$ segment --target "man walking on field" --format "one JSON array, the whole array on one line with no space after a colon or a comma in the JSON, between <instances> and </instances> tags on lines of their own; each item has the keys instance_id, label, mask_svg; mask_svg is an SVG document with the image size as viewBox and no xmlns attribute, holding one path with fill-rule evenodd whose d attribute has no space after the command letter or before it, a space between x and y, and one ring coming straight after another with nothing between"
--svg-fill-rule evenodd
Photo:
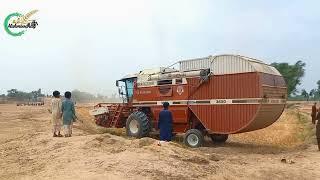
<instances>
[{"instance_id":1,"label":"man walking on field","mask_svg":"<svg viewBox=\"0 0 320 180\"><path fill-rule=\"evenodd\" d=\"M60 132L62 124L62 110L61 112L62 103L60 97L60 92L58 91L54 91L53 94L54 97L51 102L51 109L52 117L53 133L53 137L62 137L61 133Z\"/></svg>"},{"instance_id":2,"label":"man walking on field","mask_svg":"<svg viewBox=\"0 0 320 180\"><path fill-rule=\"evenodd\" d=\"M315 124L316 124L316 136L318 145L318 149L320 152L320 107L317 113L317 110L316 103L314 103L314 105L312 107L312 115L311 113L312 119L312 123ZM317 124L316 122L317 119Z\"/></svg>"},{"instance_id":3,"label":"man walking on field","mask_svg":"<svg viewBox=\"0 0 320 180\"><path fill-rule=\"evenodd\" d=\"M65 99L62 103L62 110L63 122L65 133L65 137L71 137L72 135L72 127L73 123L76 119L74 103L71 100L71 92L67 91L66 93L65 91Z\"/></svg>"}]
</instances>

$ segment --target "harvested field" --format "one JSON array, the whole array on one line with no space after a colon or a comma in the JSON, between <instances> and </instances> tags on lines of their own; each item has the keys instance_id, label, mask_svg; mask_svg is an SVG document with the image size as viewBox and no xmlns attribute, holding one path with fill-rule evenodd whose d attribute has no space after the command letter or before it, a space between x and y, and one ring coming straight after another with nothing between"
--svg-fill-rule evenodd
<instances>
[{"instance_id":1,"label":"harvested field","mask_svg":"<svg viewBox=\"0 0 320 180\"><path fill-rule=\"evenodd\" d=\"M303 144L311 137L311 133L310 129L312 129L311 122L307 119L307 115L303 114L302 112L298 113L295 109L289 109L284 112L279 120L275 123L267 128L252 132L240 134L233 135L232 138L235 141L239 141L245 143L249 143L263 145L268 145L277 147L282 148L293 148L299 146ZM310 133L305 132L309 131Z\"/></svg>"},{"instance_id":2,"label":"harvested field","mask_svg":"<svg viewBox=\"0 0 320 180\"><path fill-rule=\"evenodd\" d=\"M208 138L205 146L197 149L187 148L178 141L158 146L156 140L150 138L132 139L111 134L122 135L124 130L120 129L107 130L113 134L106 133L104 128L96 127L87 111L90 107L81 106L76 109L79 120L75 125L74 136L70 138L55 138L51 137L50 115L44 107L19 107L11 105L0 105L0 179L127 179L271 179L315 179L320 176L320 155L314 144L313 128L307 113L307 109L300 113L297 109L287 109L281 119L271 126L263 130L231 136L225 145L213 145Z\"/></svg>"}]
</instances>

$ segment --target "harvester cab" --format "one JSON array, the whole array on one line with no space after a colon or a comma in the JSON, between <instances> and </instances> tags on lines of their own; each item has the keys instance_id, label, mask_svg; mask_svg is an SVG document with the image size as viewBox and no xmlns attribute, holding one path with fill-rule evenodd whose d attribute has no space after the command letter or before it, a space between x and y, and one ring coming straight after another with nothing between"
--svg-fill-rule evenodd
<instances>
[{"instance_id":1,"label":"harvester cab","mask_svg":"<svg viewBox=\"0 0 320 180\"><path fill-rule=\"evenodd\" d=\"M116 81L116 86L118 87L118 91L119 95L123 101L123 103L128 103L132 102L133 93L134 89L134 85L136 82L136 77L130 77L132 78L127 78L121 79Z\"/></svg>"}]
</instances>

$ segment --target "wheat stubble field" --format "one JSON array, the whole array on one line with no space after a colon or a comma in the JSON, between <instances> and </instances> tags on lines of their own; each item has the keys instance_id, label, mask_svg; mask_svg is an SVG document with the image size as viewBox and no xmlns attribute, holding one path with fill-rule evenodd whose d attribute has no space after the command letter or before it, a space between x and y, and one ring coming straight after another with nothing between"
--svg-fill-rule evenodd
<instances>
[{"instance_id":1,"label":"wheat stubble field","mask_svg":"<svg viewBox=\"0 0 320 180\"><path fill-rule=\"evenodd\" d=\"M317 179L320 175L320 154L317 150L315 143L314 129L310 122L309 114L310 104L301 104L287 109L278 121L270 127L258 131L231 136L225 145L214 145L208 141L205 146L197 149L186 148L178 140L161 146L157 146L157 140L151 138L133 139L121 136L123 130L119 129L111 134L106 129L96 127L88 113L91 106L81 106L77 107L78 116L80 120L75 125L74 136L70 138L55 138L51 137L50 115L45 107L18 107L14 105L0 105L0 179L115 179L271 179Z\"/></svg>"}]
</instances>

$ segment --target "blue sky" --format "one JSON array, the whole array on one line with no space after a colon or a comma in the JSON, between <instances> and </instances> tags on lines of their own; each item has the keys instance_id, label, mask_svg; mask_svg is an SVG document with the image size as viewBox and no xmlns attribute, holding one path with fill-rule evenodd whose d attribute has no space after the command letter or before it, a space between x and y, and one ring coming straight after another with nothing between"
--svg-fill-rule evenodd
<instances>
[{"instance_id":1,"label":"blue sky","mask_svg":"<svg viewBox=\"0 0 320 180\"><path fill-rule=\"evenodd\" d=\"M32 0L15 3L9 0L0 0L0 60L1 64L0 79L0 94L5 93L7 89L16 88L29 91L42 87L48 93L56 89L62 91L76 89L97 93L109 94L116 92L115 81L128 73L133 73L145 68L165 66L179 60L226 53L231 54L239 54L261 59L268 63L277 62L286 62L293 63L300 59L307 63L306 75L300 88L313 89L316 85L316 81L320 79L320 73L316 71L320 64L319 59L320 23L320 1L284 1L214 0L209 1L195 0L164 0L158 1L146 0L126 1L122 0L112 1L100 1L96 0L84 1L42 1ZM3 21L6 16L13 12L27 13L34 9L40 10L32 17L38 20L39 25L34 31L30 30L20 37L12 37L3 30Z\"/></svg>"}]
</instances>

